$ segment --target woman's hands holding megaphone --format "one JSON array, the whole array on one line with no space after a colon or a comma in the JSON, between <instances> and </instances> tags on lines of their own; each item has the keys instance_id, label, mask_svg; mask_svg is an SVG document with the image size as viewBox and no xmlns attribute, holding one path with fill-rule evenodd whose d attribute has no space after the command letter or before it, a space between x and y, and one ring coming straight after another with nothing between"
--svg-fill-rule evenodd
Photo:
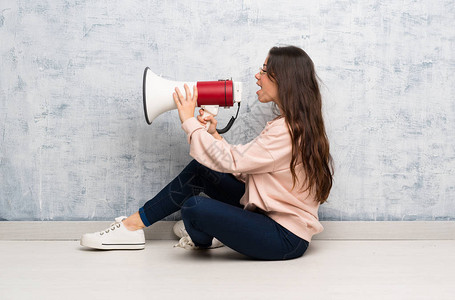
<instances>
[{"instance_id":1,"label":"woman's hands holding megaphone","mask_svg":"<svg viewBox=\"0 0 455 300\"><path fill-rule=\"evenodd\" d=\"M194 116L194 112L197 102L198 95L197 86L193 86L193 94L192 96L189 88L187 84L184 84L186 94L185 98L177 87L175 88L175 92L173 93L173 97L176 104L178 110L181 123Z\"/></svg>"},{"instance_id":2,"label":"woman's hands holding megaphone","mask_svg":"<svg viewBox=\"0 0 455 300\"><path fill-rule=\"evenodd\" d=\"M187 84L184 84L186 94L185 98L176 86L173 96L175 102L178 110L180 119L182 123L188 119L194 117L194 111L197 104L197 99L198 95L197 86L193 86L193 94L192 96L189 88ZM200 123L203 125L210 121L210 125L206 131L217 139L221 140L222 138L218 133L216 129L217 121L212 114L203 118L204 110L200 109L200 114L197 118Z\"/></svg>"}]
</instances>

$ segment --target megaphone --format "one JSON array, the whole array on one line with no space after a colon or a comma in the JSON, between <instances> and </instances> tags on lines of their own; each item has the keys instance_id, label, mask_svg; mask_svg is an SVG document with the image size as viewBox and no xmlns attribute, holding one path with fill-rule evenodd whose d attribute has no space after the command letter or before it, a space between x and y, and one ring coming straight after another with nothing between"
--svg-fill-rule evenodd
<instances>
[{"instance_id":1,"label":"megaphone","mask_svg":"<svg viewBox=\"0 0 455 300\"><path fill-rule=\"evenodd\" d=\"M216 116L220 106L225 108L232 107L235 103L239 104L236 117L231 117L231 119L225 128L218 130L217 128L218 133L224 133L228 131L237 117L241 99L242 83L229 80L205 81L191 82L179 82L165 79L152 72L150 68L146 67L144 71L143 80L143 103L146 122L150 125L154 119L164 112L177 108L172 95L176 86L184 93L183 87L185 83L190 87L197 85L198 93L197 106L201 107L204 111L203 118L210 114ZM208 123L205 126L206 130L209 125Z\"/></svg>"}]
</instances>

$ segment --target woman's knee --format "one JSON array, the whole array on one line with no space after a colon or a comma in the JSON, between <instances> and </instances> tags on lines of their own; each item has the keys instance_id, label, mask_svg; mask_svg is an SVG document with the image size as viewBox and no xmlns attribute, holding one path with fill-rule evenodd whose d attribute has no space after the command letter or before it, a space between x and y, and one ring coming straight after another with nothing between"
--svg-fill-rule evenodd
<instances>
[{"instance_id":1,"label":"woman's knee","mask_svg":"<svg viewBox=\"0 0 455 300\"><path fill-rule=\"evenodd\" d=\"M192 196L183 202L182 209L182 211L191 208L195 207L200 201L198 200L199 196Z\"/></svg>"},{"instance_id":2,"label":"woman's knee","mask_svg":"<svg viewBox=\"0 0 455 300\"><path fill-rule=\"evenodd\" d=\"M205 213L210 211L210 208L208 208L208 202L213 199L201 196L190 196L183 204L181 210L182 218L193 216L197 217L200 216L204 215Z\"/></svg>"}]
</instances>

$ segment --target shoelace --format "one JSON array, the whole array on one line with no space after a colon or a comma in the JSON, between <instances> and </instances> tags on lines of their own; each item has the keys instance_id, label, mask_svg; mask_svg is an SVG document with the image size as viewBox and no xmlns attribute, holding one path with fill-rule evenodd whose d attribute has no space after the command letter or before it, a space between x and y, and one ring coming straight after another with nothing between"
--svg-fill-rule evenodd
<instances>
[{"instance_id":1,"label":"shoelace","mask_svg":"<svg viewBox=\"0 0 455 300\"><path fill-rule=\"evenodd\" d=\"M200 247L195 246L194 242L193 242L189 236L183 236L175 246L174 244L174 247L178 247L186 249L197 249Z\"/></svg>"},{"instance_id":2,"label":"shoelace","mask_svg":"<svg viewBox=\"0 0 455 300\"><path fill-rule=\"evenodd\" d=\"M104 235L105 232L106 234L110 232L110 231L114 231L116 228L120 228L121 226L121 224L122 220L121 220L118 218L116 218L114 223L110 224L110 227L105 230L100 232L100 235Z\"/></svg>"}]
</instances>

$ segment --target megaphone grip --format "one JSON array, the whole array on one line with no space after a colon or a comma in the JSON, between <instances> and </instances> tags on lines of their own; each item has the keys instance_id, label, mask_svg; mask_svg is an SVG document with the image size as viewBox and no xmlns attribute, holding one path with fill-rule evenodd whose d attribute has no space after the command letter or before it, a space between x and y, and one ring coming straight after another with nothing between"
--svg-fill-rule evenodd
<instances>
[{"instance_id":1,"label":"megaphone grip","mask_svg":"<svg viewBox=\"0 0 455 300\"><path fill-rule=\"evenodd\" d=\"M213 115L206 110L204 110L204 112L202 116L203 120L204 119L207 117ZM212 122L208 121L207 122L204 126L205 130L208 130L209 126L210 128L211 123Z\"/></svg>"}]
</instances>

